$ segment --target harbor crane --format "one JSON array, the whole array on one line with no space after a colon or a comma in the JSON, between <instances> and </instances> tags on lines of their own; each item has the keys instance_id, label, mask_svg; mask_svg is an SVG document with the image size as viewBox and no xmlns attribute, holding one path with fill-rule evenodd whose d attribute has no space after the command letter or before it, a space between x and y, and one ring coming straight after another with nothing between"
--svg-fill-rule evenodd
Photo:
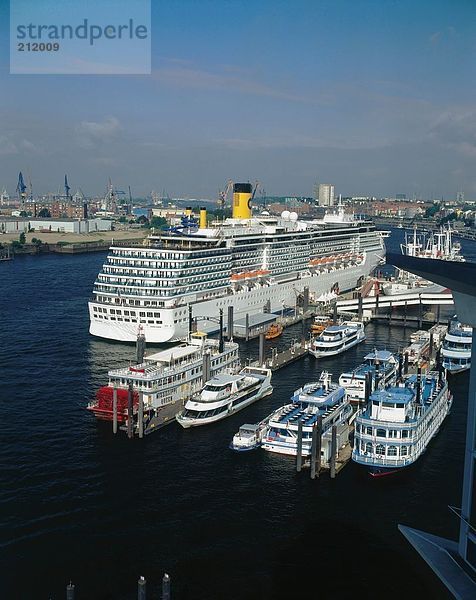
<instances>
[{"instance_id":1,"label":"harbor crane","mask_svg":"<svg viewBox=\"0 0 476 600\"><path fill-rule=\"evenodd\" d=\"M65 173L64 180L64 185L65 197L68 199L70 199L70 187L68 183L67 175Z\"/></svg>"},{"instance_id":2,"label":"harbor crane","mask_svg":"<svg viewBox=\"0 0 476 600\"><path fill-rule=\"evenodd\" d=\"M27 187L24 181L23 175L21 171L19 173L17 187L16 186L16 191L18 194L20 199L24 200L26 197L26 191Z\"/></svg>"},{"instance_id":3,"label":"harbor crane","mask_svg":"<svg viewBox=\"0 0 476 600\"><path fill-rule=\"evenodd\" d=\"M219 197L217 203L222 210L225 206L229 192L233 185L233 181L229 179L223 191L219 191Z\"/></svg>"}]
</instances>

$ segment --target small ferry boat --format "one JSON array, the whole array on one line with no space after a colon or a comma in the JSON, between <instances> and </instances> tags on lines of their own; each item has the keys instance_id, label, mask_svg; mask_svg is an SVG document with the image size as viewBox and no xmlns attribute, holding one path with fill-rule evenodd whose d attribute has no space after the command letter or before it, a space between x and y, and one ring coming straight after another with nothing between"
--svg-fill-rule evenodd
<instances>
[{"instance_id":1,"label":"small ferry boat","mask_svg":"<svg viewBox=\"0 0 476 600\"><path fill-rule=\"evenodd\" d=\"M352 415L352 407L347 399L344 388L331 382L331 374L323 372L318 382L309 383L294 392L291 402L277 409L267 419L267 425L263 433L261 447L267 451L289 455L296 455L297 449L298 421L303 423L302 456L310 456L312 431L318 417L322 417L322 431L321 454L324 463L329 460L331 449L331 430L333 425L347 425ZM348 427L340 427L338 433L338 448L347 442L348 436Z\"/></svg>"},{"instance_id":2,"label":"small ferry boat","mask_svg":"<svg viewBox=\"0 0 476 600\"><path fill-rule=\"evenodd\" d=\"M314 320L312 324L310 329L312 334L319 334L323 332L327 327L333 324L333 320L326 316L319 316L319 315L314 317Z\"/></svg>"},{"instance_id":3,"label":"small ferry boat","mask_svg":"<svg viewBox=\"0 0 476 600\"><path fill-rule=\"evenodd\" d=\"M232 441L230 444L230 449L240 452L253 450L261 446L263 434L266 428L266 424L264 421L257 424L246 424L242 425L234 436Z\"/></svg>"},{"instance_id":4,"label":"small ferry boat","mask_svg":"<svg viewBox=\"0 0 476 600\"><path fill-rule=\"evenodd\" d=\"M373 391L380 388L395 384L398 372L399 365L399 361L395 355L388 351L376 349L364 357L365 362L351 371L342 373L339 378L339 385L345 388L348 398L351 403L362 403L366 402Z\"/></svg>"},{"instance_id":5,"label":"small ferry boat","mask_svg":"<svg viewBox=\"0 0 476 600\"><path fill-rule=\"evenodd\" d=\"M235 413L262 398L272 393L271 378L272 373L270 369L246 366L237 374L219 374L208 381L200 392L188 400L185 405L184 410L176 415L176 419L182 427L186 428L209 424L227 417Z\"/></svg>"},{"instance_id":6,"label":"small ferry boat","mask_svg":"<svg viewBox=\"0 0 476 600\"><path fill-rule=\"evenodd\" d=\"M279 337L283 332L283 325L279 323L272 323L267 330L265 334L265 339L269 340L272 339Z\"/></svg>"},{"instance_id":7,"label":"small ferry boat","mask_svg":"<svg viewBox=\"0 0 476 600\"><path fill-rule=\"evenodd\" d=\"M337 355L349 349L359 343L365 340L364 324L361 322L345 321L339 325L332 325L328 327L316 338L310 343L309 353L318 358L322 358Z\"/></svg>"},{"instance_id":8,"label":"small ferry boat","mask_svg":"<svg viewBox=\"0 0 476 600\"><path fill-rule=\"evenodd\" d=\"M407 355L409 364L415 365L417 364L426 358L430 348L430 333L425 330L418 330L410 335L410 345L404 348L403 354Z\"/></svg>"},{"instance_id":9,"label":"small ferry boat","mask_svg":"<svg viewBox=\"0 0 476 600\"><path fill-rule=\"evenodd\" d=\"M443 365L449 372L455 374L467 370L471 367L472 330L472 327L463 324L457 320L452 320L450 324L442 345L441 354L443 361Z\"/></svg>"},{"instance_id":10,"label":"small ferry boat","mask_svg":"<svg viewBox=\"0 0 476 600\"><path fill-rule=\"evenodd\" d=\"M377 390L371 396L368 405L357 414L355 421L355 439L352 459L368 468L371 476L381 476L396 472L412 464L423 454L432 438L438 431L440 426L451 408L452 398L442 372L430 372L424 376L412 375L397 385Z\"/></svg>"},{"instance_id":11,"label":"small ferry boat","mask_svg":"<svg viewBox=\"0 0 476 600\"><path fill-rule=\"evenodd\" d=\"M203 387L203 364L208 362L211 375L237 371L240 365L238 344L234 342L225 342L208 338L204 332L195 332L190 335L188 341L146 356L142 363L109 371L109 383L98 390L95 398L87 407L98 419L113 420L113 405L114 389L117 397L117 415L119 424L127 420L129 383L133 384L133 411L137 411L139 392L143 393L144 413L151 417L165 405L184 400Z\"/></svg>"}]
</instances>

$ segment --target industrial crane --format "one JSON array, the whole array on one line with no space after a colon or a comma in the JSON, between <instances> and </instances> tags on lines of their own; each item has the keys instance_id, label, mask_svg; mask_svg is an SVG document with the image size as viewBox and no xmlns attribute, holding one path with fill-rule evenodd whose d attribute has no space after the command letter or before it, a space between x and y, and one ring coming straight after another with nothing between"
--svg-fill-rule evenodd
<instances>
[{"instance_id":1,"label":"industrial crane","mask_svg":"<svg viewBox=\"0 0 476 600\"><path fill-rule=\"evenodd\" d=\"M226 185L225 190L221 191L219 191L219 197L217 203L220 208L223 209L226 203L228 194L233 185L233 181L229 179Z\"/></svg>"},{"instance_id":2,"label":"industrial crane","mask_svg":"<svg viewBox=\"0 0 476 600\"><path fill-rule=\"evenodd\" d=\"M26 191L27 187L24 181L24 180L23 176L21 171L19 174L18 181L16 189L16 193L17 191L19 195L19 198L24 199L26 196Z\"/></svg>"}]
</instances>

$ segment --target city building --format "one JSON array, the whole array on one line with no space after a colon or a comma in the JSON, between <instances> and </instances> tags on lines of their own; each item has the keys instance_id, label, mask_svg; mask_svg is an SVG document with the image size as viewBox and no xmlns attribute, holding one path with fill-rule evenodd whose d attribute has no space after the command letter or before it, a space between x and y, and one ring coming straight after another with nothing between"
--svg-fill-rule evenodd
<instances>
[{"instance_id":1,"label":"city building","mask_svg":"<svg viewBox=\"0 0 476 600\"><path fill-rule=\"evenodd\" d=\"M319 184L317 187L317 199L320 206L334 206L334 185L330 184Z\"/></svg>"}]
</instances>

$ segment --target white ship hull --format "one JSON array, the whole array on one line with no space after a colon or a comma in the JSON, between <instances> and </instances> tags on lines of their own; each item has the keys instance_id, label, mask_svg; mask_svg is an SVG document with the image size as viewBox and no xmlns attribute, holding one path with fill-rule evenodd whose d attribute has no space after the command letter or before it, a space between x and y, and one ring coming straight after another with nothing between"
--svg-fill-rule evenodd
<instances>
[{"instance_id":1,"label":"white ship hull","mask_svg":"<svg viewBox=\"0 0 476 600\"><path fill-rule=\"evenodd\" d=\"M190 428L213 423L224 419L238 412L254 403L264 397L272 394L273 390L272 386L268 386L261 389L250 399L236 406L231 408L227 411L219 414L212 417L196 419L188 419L181 416L177 416L176 419L183 428Z\"/></svg>"},{"instance_id":2,"label":"white ship hull","mask_svg":"<svg viewBox=\"0 0 476 600\"><path fill-rule=\"evenodd\" d=\"M303 293L305 286L316 297L329 292L336 283L342 292L356 288L360 278L369 275L381 261L382 251L368 251L362 263L321 273L303 273L300 278L264 286L256 287L250 290L243 290L209 300L192 303L194 317L217 317L220 309L224 309L225 323L228 305L234 307L234 319L244 318L246 314L252 315L263 312L265 304L269 301L271 305L271 312L281 311L283 304L294 307L296 300L296 293ZM142 328L148 343L164 343L183 339L188 334L188 304L184 303L174 308L152 309L148 307L140 307L140 310L154 314L152 319L141 319ZM119 304L109 306L91 301L89 305L90 321L90 333L95 336L107 339L128 342L136 342L138 322L115 316L111 319L110 310L133 311L130 307ZM100 307L102 311L100 319L97 311ZM160 324L147 322L161 320Z\"/></svg>"}]
</instances>

